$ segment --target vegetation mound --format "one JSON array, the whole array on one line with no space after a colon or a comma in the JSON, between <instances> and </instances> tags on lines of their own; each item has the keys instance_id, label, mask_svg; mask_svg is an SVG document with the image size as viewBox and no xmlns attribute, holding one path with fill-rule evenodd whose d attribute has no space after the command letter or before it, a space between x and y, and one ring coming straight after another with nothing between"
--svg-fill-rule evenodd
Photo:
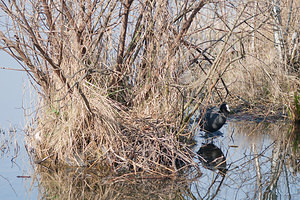
<instances>
[{"instance_id":1,"label":"vegetation mound","mask_svg":"<svg viewBox=\"0 0 300 200\"><path fill-rule=\"evenodd\" d=\"M28 128L28 140L37 163L48 162L55 164L78 166L93 166L104 165L120 172L124 170L169 174L175 172L182 166L196 166L193 162L193 154L186 142L193 134L188 125L190 118L202 106L211 106L226 100L230 104L246 104L251 107L260 104L269 105L270 109L277 109L293 108L293 95L299 85L299 23L299 2L289 1L289 4L280 5L279 1L212 1L206 0L196 1L148 0L142 1L128 0L124 1L114 0L91 1L45 0L15 0L0 2L2 28L0 32L1 48L17 60L29 76L40 98L34 117Z\"/></svg>"}]
</instances>

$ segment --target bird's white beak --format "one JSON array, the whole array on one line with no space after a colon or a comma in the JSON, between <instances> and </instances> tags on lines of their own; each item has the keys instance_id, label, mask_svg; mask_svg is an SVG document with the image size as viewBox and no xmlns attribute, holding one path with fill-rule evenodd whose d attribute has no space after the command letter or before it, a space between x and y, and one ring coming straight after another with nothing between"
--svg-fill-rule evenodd
<instances>
[{"instance_id":1,"label":"bird's white beak","mask_svg":"<svg viewBox=\"0 0 300 200\"><path fill-rule=\"evenodd\" d=\"M227 106L226 104L226 108L229 113L230 111L228 104Z\"/></svg>"}]
</instances>

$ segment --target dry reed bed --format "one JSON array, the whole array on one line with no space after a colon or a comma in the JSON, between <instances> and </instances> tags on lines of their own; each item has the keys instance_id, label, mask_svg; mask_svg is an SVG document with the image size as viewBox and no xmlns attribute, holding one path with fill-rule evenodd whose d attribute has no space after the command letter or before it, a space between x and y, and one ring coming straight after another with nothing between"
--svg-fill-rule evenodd
<instances>
[{"instance_id":1,"label":"dry reed bed","mask_svg":"<svg viewBox=\"0 0 300 200\"><path fill-rule=\"evenodd\" d=\"M141 113L134 113L124 106L119 103L101 95L101 92L94 90L95 87L87 87L90 91L93 98L89 98L92 107L92 114L87 111L82 101L72 100L68 102L66 106L59 106L57 110L45 107L48 111L42 111L37 120L39 121L38 125L31 133L36 139L29 138L28 142L35 151L35 158L37 163L52 162L53 166L87 166L91 167L102 166L111 166L115 172L119 173L128 171L154 173L161 174L168 174L177 173L180 167L197 166L193 161L193 154L186 145L181 144L178 139L177 131L172 125L171 117L169 120L157 117L155 120L149 116L145 116Z\"/></svg>"}]
</instances>

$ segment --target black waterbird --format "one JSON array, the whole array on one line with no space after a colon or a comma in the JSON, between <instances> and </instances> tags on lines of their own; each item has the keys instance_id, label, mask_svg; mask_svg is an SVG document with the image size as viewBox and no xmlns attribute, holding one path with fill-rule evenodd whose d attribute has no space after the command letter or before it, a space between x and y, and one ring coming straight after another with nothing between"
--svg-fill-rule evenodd
<instances>
[{"instance_id":1,"label":"black waterbird","mask_svg":"<svg viewBox=\"0 0 300 200\"><path fill-rule=\"evenodd\" d=\"M201 109L199 119L200 117L200 127L203 131L208 132L215 132L219 130L225 123L226 122L226 118L230 111L229 107L226 103L222 103L224 104L221 104L220 108L214 107L205 109Z\"/></svg>"}]
</instances>

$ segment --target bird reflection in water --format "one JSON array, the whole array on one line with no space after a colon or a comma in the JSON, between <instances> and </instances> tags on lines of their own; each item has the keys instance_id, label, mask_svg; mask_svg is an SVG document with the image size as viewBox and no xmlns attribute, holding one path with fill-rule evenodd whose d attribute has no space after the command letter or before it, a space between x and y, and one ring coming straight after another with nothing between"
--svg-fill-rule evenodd
<instances>
[{"instance_id":1,"label":"bird reflection in water","mask_svg":"<svg viewBox=\"0 0 300 200\"><path fill-rule=\"evenodd\" d=\"M207 144L203 144L205 145L201 146L197 153L199 156L199 158L205 168L212 170L212 171L219 170L220 174L224 176L225 175L227 171L226 164L226 158L220 148L219 148L215 145L211 143Z\"/></svg>"}]
</instances>

